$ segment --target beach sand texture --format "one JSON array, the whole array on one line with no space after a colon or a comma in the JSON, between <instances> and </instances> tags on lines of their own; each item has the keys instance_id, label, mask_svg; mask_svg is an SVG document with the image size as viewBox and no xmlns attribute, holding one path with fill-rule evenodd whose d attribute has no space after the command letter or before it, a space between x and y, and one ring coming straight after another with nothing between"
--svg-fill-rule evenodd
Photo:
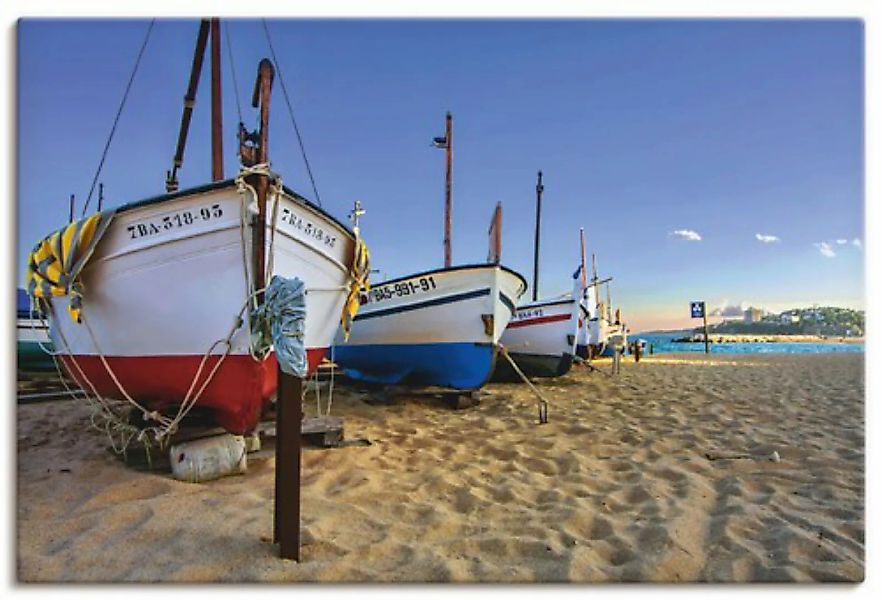
<instances>
[{"instance_id":1,"label":"beach sand texture","mask_svg":"<svg viewBox=\"0 0 882 600\"><path fill-rule=\"evenodd\" d=\"M539 427L535 399L525 384L491 384L477 407L455 411L431 395L412 394L389 406L368 406L363 392L337 387L332 413L344 417L346 437L370 439L371 446L303 450L301 563L280 560L272 539L274 464L271 451L249 461L248 473L201 484L179 483L166 474L127 468L108 451L106 437L88 426L88 408L70 400L17 407L17 569L19 581L378 582L861 581L864 575L864 354L828 355L658 355L623 364L621 376L611 378L578 366L564 378L536 381L549 403L549 423ZM707 454L754 456L710 460Z\"/></svg>"}]
</instances>

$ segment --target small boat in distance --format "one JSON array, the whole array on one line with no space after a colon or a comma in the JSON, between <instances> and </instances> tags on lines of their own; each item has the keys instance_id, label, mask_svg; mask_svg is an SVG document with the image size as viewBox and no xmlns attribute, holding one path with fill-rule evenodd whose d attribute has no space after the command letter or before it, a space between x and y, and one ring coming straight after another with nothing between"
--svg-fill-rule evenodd
<instances>
[{"instance_id":1,"label":"small boat in distance","mask_svg":"<svg viewBox=\"0 0 882 600\"><path fill-rule=\"evenodd\" d=\"M592 254L592 278L589 282L583 303L583 321L579 327L576 352L581 359L589 359L601 356L613 356L614 348L609 342L614 338L617 344L623 348L627 348L627 332L625 324L621 322L620 313L617 309L615 320L612 314L609 285L613 277L598 279L595 256ZM600 301L600 289L604 284L606 287L607 302Z\"/></svg>"}]
</instances>

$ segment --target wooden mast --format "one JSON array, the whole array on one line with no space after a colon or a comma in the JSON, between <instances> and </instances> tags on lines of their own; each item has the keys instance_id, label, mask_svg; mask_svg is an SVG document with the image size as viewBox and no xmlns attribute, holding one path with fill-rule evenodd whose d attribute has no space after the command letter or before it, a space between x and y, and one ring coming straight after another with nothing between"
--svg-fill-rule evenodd
<instances>
[{"instance_id":1,"label":"wooden mast","mask_svg":"<svg viewBox=\"0 0 882 600\"><path fill-rule=\"evenodd\" d=\"M541 210L541 199L544 188L542 181L542 172L539 170L536 188L536 223L535 230L533 275L532 298L534 302L538 300L538 288L539 286L538 271L540 236Z\"/></svg>"},{"instance_id":2,"label":"wooden mast","mask_svg":"<svg viewBox=\"0 0 882 600\"><path fill-rule=\"evenodd\" d=\"M452 116L449 110L446 114L446 131L445 135L446 142L445 146L446 154L446 172L445 195L445 209L444 242L445 269L451 267L452 263L451 236L451 220L452 206L451 199L452 177Z\"/></svg>"},{"instance_id":3,"label":"wooden mast","mask_svg":"<svg viewBox=\"0 0 882 600\"><path fill-rule=\"evenodd\" d=\"M184 107L176 150L172 169L167 172L166 185L166 191L170 193L177 191L178 187L177 170L182 166L184 150L195 100L204 57L204 53L210 26L209 19L202 19L199 31L191 69L191 73L187 93L184 99Z\"/></svg>"},{"instance_id":4,"label":"wooden mast","mask_svg":"<svg viewBox=\"0 0 882 600\"><path fill-rule=\"evenodd\" d=\"M249 183L255 188L258 212L255 225L252 230L252 253L254 265L254 285L256 290L262 290L266 287L265 266L265 241L267 210L266 203L269 184L269 175L265 173L256 173L248 176ZM252 106L260 109L260 127L256 138L257 146L255 156L255 165L268 165L268 127L270 98L274 74L274 67L268 59L264 58L260 61L252 99ZM263 302L263 291L259 291L257 295L258 305Z\"/></svg>"},{"instance_id":5,"label":"wooden mast","mask_svg":"<svg viewBox=\"0 0 882 600\"><path fill-rule=\"evenodd\" d=\"M497 202L493 215L491 219L491 224L488 232L489 236L489 242L488 263L493 264L500 264L501 260L501 237L502 215L502 209L501 202Z\"/></svg>"},{"instance_id":6,"label":"wooden mast","mask_svg":"<svg viewBox=\"0 0 882 600\"><path fill-rule=\"evenodd\" d=\"M223 179L222 118L221 72L220 49L220 22L218 18L212 18L210 22L211 52L211 62L212 124L212 181L219 181Z\"/></svg>"},{"instance_id":7,"label":"wooden mast","mask_svg":"<svg viewBox=\"0 0 882 600\"><path fill-rule=\"evenodd\" d=\"M586 257L586 250L584 232L584 228L580 228L581 257L581 281L583 290L587 288L587 280Z\"/></svg>"}]
</instances>

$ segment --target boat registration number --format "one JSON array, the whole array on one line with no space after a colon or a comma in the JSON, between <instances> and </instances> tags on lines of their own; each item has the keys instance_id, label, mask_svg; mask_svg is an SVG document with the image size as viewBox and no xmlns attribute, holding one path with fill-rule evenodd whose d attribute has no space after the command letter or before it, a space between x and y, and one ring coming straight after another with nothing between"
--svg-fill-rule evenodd
<instances>
[{"instance_id":1,"label":"boat registration number","mask_svg":"<svg viewBox=\"0 0 882 600\"><path fill-rule=\"evenodd\" d=\"M540 308L535 309L530 309L522 311L517 312L513 319L515 321L540 317L544 316L544 311Z\"/></svg>"},{"instance_id":2,"label":"boat registration number","mask_svg":"<svg viewBox=\"0 0 882 600\"><path fill-rule=\"evenodd\" d=\"M199 223L219 218L223 215L223 211L219 204L211 204L196 209L179 211L159 216L153 219L134 223L126 227L131 239L137 239L157 235L170 230L183 228Z\"/></svg>"},{"instance_id":3,"label":"boat registration number","mask_svg":"<svg viewBox=\"0 0 882 600\"><path fill-rule=\"evenodd\" d=\"M279 220L289 225L289 229L293 229L311 238L324 243L328 247L332 248L336 245L337 238L329 232L324 230L303 217L299 216L284 206Z\"/></svg>"},{"instance_id":4,"label":"boat registration number","mask_svg":"<svg viewBox=\"0 0 882 600\"><path fill-rule=\"evenodd\" d=\"M374 302L424 293L436 289L436 284L432 276L428 276L410 280L372 287L370 291L366 294L361 294L360 299L361 304L368 304Z\"/></svg>"}]
</instances>

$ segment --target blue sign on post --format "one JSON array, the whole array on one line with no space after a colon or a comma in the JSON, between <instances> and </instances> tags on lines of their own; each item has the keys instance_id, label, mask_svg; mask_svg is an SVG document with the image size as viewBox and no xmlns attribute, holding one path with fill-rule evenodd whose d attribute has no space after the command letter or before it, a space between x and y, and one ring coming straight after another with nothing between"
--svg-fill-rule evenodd
<instances>
[{"instance_id":1,"label":"blue sign on post","mask_svg":"<svg viewBox=\"0 0 882 600\"><path fill-rule=\"evenodd\" d=\"M701 318L705 316L705 302L703 301L690 302L691 314L692 318Z\"/></svg>"}]
</instances>

